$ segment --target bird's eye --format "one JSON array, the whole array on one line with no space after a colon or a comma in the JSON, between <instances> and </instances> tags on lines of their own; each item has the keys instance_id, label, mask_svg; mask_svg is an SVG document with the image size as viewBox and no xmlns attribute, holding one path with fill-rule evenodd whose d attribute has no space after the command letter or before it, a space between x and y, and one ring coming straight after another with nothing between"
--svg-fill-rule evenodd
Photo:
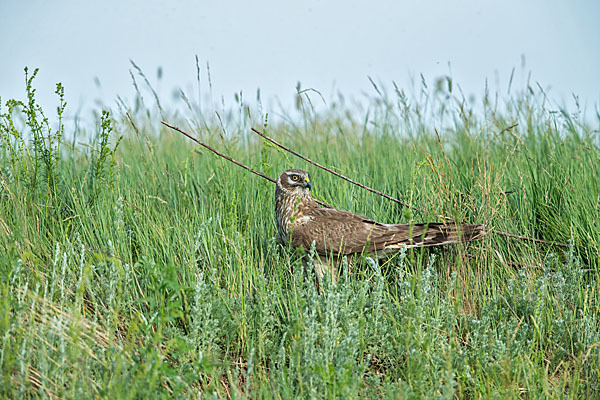
<instances>
[{"instance_id":1,"label":"bird's eye","mask_svg":"<svg viewBox=\"0 0 600 400\"><path fill-rule=\"evenodd\" d=\"M295 175L294 175L290 178L294 181L298 181L299 180L299 176Z\"/></svg>"}]
</instances>

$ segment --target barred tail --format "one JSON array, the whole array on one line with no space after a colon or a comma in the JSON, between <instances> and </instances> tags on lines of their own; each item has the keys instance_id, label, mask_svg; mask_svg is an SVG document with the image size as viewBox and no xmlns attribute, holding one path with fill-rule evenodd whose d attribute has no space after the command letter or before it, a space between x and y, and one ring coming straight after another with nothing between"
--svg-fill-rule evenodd
<instances>
[{"instance_id":1,"label":"barred tail","mask_svg":"<svg viewBox=\"0 0 600 400\"><path fill-rule=\"evenodd\" d=\"M478 240L483 238L487 232L483 224L432 223L431 223L427 224L420 224L425 231L422 237L421 243L417 243L417 239L413 245L416 247L441 246L441 245Z\"/></svg>"}]
</instances>

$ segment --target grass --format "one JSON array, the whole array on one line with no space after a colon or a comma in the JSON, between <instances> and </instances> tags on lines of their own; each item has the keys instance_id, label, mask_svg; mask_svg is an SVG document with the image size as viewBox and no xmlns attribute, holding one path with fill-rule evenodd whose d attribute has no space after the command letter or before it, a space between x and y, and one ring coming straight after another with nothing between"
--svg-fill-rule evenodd
<instances>
[{"instance_id":1,"label":"grass","mask_svg":"<svg viewBox=\"0 0 600 400\"><path fill-rule=\"evenodd\" d=\"M600 194L600 153L598 133L574 114L550 108L543 95L529 87L493 104L487 94L476 113L469 103L443 85L411 97L400 90L369 99L368 109L353 113L340 102L317 114L301 93L297 116L266 124L266 133L313 159L425 210L421 213L405 209L314 168L250 135L248 126L262 127L266 118L239 100L240 112L211 117L186 98L186 117L160 109L166 119L194 132L202 140L273 177L286 168L297 167L311 171L315 196L333 205L388 223L434 220L439 212L470 223L485 223L494 229L569 244L568 248L552 247L490 234L482 241L435 250L410 250L381 265L363 263L351 271L342 267L338 284L318 294L313 273L305 273L299 256L275 243L274 186L199 148L159 124L160 115L143 105L140 92L134 106L99 112L98 126L85 145L65 134L62 120L64 93L60 85L58 124L49 123L36 103L32 76L27 75L26 102L8 101L0 111L0 395L5 398L188 398L192 397L237 398L591 398L600 396Z\"/></svg>"}]
</instances>

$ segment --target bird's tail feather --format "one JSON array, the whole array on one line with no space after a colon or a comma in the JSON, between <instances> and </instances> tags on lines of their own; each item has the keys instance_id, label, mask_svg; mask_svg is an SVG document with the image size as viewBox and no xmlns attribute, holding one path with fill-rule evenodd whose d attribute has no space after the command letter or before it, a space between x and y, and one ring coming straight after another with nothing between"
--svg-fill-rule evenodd
<instances>
[{"instance_id":1,"label":"bird's tail feather","mask_svg":"<svg viewBox=\"0 0 600 400\"><path fill-rule=\"evenodd\" d=\"M408 247L421 247L438 246L461 242L468 242L480 239L487 233L485 225L479 224L436 223L430 223L428 224L419 224L414 226L420 228L421 234L416 234L413 239L413 243Z\"/></svg>"}]
</instances>

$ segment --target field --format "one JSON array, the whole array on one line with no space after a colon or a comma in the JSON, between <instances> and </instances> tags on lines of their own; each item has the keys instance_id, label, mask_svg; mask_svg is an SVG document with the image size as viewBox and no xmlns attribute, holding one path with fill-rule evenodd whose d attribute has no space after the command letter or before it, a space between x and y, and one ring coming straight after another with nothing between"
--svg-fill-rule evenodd
<instances>
[{"instance_id":1,"label":"field","mask_svg":"<svg viewBox=\"0 0 600 400\"><path fill-rule=\"evenodd\" d=\"M22 103L2 99L0 137L0 393L3 398L470 398L599 398L600 390L600 118L585 122L578 113L554 107L539 89L528 85L497 96L488 93L475 105L453 90L450 78L408 93L400 89L387 93L378 87L363 110L354 110L341 98L317 113L312 105L321 99L313 92L300 93L295 114L276 118L238 98L239 108L217 114L205 111L187 97L184 111L170 112L139 93L133 104L97 111L97 128L74 133L61 129L63 88L57 87L58 114L37 107L31 70ZM318 293L313 271L305 272L300 255L275 243L274 185L205 150L159 123L163 118L232 157L274 178L286 168L302 168L311 172L314 196L329 204L387 223L439 221L439 215L565 246L547 244L490 233L482 241L430 250L412 249L378 265L364 261L341 269L337 286L327 285ZM265 131L268 135L316 161L422 210L402 207L333 176L277 148L250 132L251 126Z\"/></svg>"}]
</instances>

